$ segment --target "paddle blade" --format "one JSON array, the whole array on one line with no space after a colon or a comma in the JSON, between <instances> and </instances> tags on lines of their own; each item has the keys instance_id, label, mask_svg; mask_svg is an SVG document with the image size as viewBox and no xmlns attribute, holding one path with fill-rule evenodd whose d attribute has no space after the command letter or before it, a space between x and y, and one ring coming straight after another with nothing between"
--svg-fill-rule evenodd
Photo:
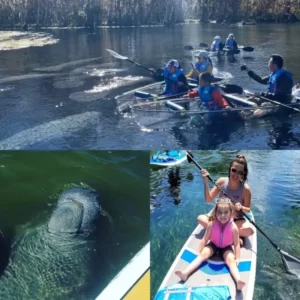
<instances>
[{"instance_id":1,"label":"paddle blade","mask_svg":"<svg viewBox=\"0 0 300 300\"><path fill-rule=\"evenodd\" d=\"M199 46L200 47L207 48L210 46L206 43L201 43L200 41Z\"/></svg>"},{"instance_id":2,"label":"paddle blade","mask_svg":"<svg viewBox=\"0 0 300 300\"><path fill-rule=\"evenodd\" d=\"M126 57L121 55L114 51L110 49L106 49L111 55L119 59L125 60L129 59Z\"/></svg>"},{"instance_id":3,"label":"paddle blade","mask_svg":"<svg viewBox=\"0 0 300 300\"><path fill-rule=\"evenodd\" d=\"M189 151L187 149L186 153L187 151L187 161L190 163L194 161L190 158L194 158L193 154Z\"/></svg>"},{"instance_id":4,"label":"paddle blade","mask_svg":"<svg viewBox=\"0 0 300 300\"><path fill-rule=\"evenodd\" d=\"M254 50L254 48L252 47L243 47L243 51L248 52L253 52Z\"/></svg>"},{"instance_id":5,"label":"paddle blade","mask_svg":"<svg viewBox=\"0 0 300 300\"><path fill-rule=\"evenodd\" d=\"M231 84L218 84L217 86L221 88L225 93L230 94L242 94L243 92L243 88L237 85Z\"/></svg>"},{"instance_id":6,"label":"paddle blade","mask_svg":"<svg viewBox=\"0 0 300 300\"><path fill-rule=\"evenodd\" d=\"M289 273L295 275L299 278L300 278L300 259L293 256L284 251L280 250L281 256L283 261L286 268Z\"/></svg>"},{"instance_id":7,"label":"paddle blade","mask_svg":"<svg viewBox=\"0 0 300 300\"><path fill-rule=\"evenodd\" d=\"M193 46L189 45L187 45L183 48L186 50L193 50L194 49Z\"/></svg>"}]
</instances>

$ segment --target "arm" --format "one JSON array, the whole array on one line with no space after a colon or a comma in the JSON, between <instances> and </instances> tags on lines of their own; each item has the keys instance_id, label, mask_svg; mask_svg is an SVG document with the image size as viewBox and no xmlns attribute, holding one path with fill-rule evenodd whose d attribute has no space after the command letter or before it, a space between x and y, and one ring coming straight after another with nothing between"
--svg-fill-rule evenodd
<instances>
[{"instance_id":1,"label":"arm","mask_svg":"<svg viewBox=\"0 0 300 300\"><path fill-rule=\"evenodd\" d=\"M191 90L193 91L188 92L187 96L190 98L194 98L198 96L199 96L198 89L197 88L195 89Z\"/></svg>"},{"instance_id":2,"label":"arm","mask_svg":"<svg viewBox=\"0 0 300 300\"><path fill-rule=\"evenodd\" d=\"M213 101L220 105L223 108L229 107L229 106L228 102L224 99L220 91L221 90L215 90L214 92L213 90L212 97Z\"/></svg>"},{"instance_id":3,"label":"arm","mask_svg":"<svg viewBox=\"0 0 300 300\"><path fill-rule=\"evenodd\" d=\"M240 256L240 245L239 234L238 229L235 223L233 221L232 227L233 225L233 233L234 249L235 257L237 265L239 264Z\"/></svg>"},{"instance_id":4,"label":"arm","mask_svg":"<svg viewBox=\"0 0 300 300\"><path fill-rule=\"evenodd\" d=\"M248 184L245 184L244 189L243 199L244 205L242 207L242 211L247 214L248 213L251 211L251 190Z\"/></svg>"},{"instance_id":5,"label":"arm","mask_svg":"<svg viewBox=\"0 0 300 300\"><path fill-rule=\"evenodd\" d=\"M207 176L208 172L206 170L202 170L202 172L201 173L204 179L204 196L207 203L211 202L219 193L219 189L214 185L211 191L209 188L208 182L208 178ZM219 178L216 183L219 185L223 185L224 183L224 178Z\"/></svg>"},{"instance_id":6,"label":"arm","mask_svg":"<svg viewBox=\"0 0 300 300\"><path fill-rule=\"evenodd\" d=\"M211 64L209 64L209 66L207 68L206 72L207 72L211 74L212 74L213 68Z\"/></svg>"},{"instance_id":7,"label":"arm","mask_svg":"<svg viewBox=\"0 0 300 300\"><path fill-rule=\"evenodd\" d=\"M187 77L186 79L185 75L181 74L178 78L178 83L183 92L186 90L186 91L189 90L189 86L187 81Z\"/></svg>"},{"instance_id":8,"label":"arm","mask_svg":"<svg viewBox=\"0 0 300 300\"><path fill-rule=\"evenodd\" d=\"M259 83L266 85L268 84L269 80L269 76L261 77L254 72L255 71L249 70L248 71L248 75L253 79Z\"/></svg>"},{"instance_id":9,"label":"arm","mask_svg":"<svg viewBox=\"0 0 300 300\"><path fill-rule=\"evenodd\" d=\"M201 252L206 245L209 240L211 235L212 223L213 222L209 222L209 223L205 232L204 236L200 241L199 248L199 252Z\"/></svg>"}]
</instances>

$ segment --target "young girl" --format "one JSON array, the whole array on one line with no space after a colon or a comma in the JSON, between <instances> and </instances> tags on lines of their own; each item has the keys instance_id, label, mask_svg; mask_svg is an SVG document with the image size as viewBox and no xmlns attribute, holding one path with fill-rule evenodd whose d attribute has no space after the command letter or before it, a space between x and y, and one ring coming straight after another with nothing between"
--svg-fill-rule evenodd
<instances>
[{"instance_id":1,"label":"young girl","mask_svg":"<svg viewBox=\"0 0 300 300\"><path fill-rule=\"evenodd\" d=\"M186 281L189 275L201 265L205 261L213 255L217 253L220 253L229 269L231 274L235 281L237 286L237 290L241 290L246 283L241 280L238 268L240 256L240 249L238 228L233 221L234 207L230 199L223 197L218 200L209 219L209 222L204 236L200 242L199 255L184 271L179 270L174 272L182 281ZM233 252L232 245L234 245L234 250Z\"/></svg>"},{"instance_id":2,"label":"young girl","mask_svg":"<svg viewBox=\"0 0 300 300\"><path fill-rule=\"evenodd\" d=\"M197 58L197 62L195 63L193 68L189 74L187 74L187 77L198 81L199 79L199 75L202 73L206 72L212 75L213 69L213 65L211 60L208 55L209 53L205 50L200 50L198 54L194 57Z\"/></svg>"},{"instance_id":3,"label":"young girl","mask_svg":"<svg viewBox=\"0 0 300 300\"><path fill-rule=\"evenodd\" d=\"M228 102L224 99L220 90L217 86L212 85L213 76L209 73L208 72L204 72L199 75L199 85L198 89L191 91L186 95L190 98L200 97L199 98L199 99L203 106L207 109L212 111L215 110L219 110L226 109L230 108Z\"/></svg>"}]
</instances>

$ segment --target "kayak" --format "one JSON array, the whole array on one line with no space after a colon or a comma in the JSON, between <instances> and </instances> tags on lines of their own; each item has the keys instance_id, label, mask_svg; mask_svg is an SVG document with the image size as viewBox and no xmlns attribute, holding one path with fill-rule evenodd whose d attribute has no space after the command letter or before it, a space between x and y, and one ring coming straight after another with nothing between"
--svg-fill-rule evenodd
<instances>
[{"instance_id":1,"label":"kayak","mask_svg":"<svg viewBox=\"0 0 300 300\"><path fill-rule=\"evenodd\" d=\"M227 55L234 55L239 54L241 50L239 49L238 49L234 51L223 49L224 50L210 51L208 48L208 56L211 57L215 57ZM199 52L200 51L204 49L197 49L199 50L194 50L194 51L193 55L197 55Z\"/></svg>"},{"instance_id":2,"label":"kayak","mask_svg":"<svg viewBox=\"0 0 300 300\"><path fill-rule=\"evenodd\" d=\"M119 299L125 300L146 299L150 299L150 242L148 242L133 258L97 297L96 300Z\"/></svg>"},{"instance_id":3,"label":"kayak","mask_svg":"<svg viewBox=\"0 0 300 300\"><path fill-rule=\"evenodd\" d=\"M181 164L182 162L186 161L187 157L187 155L185 151L179 150L167 150L165 151L158 151L153 155L151 156L150 161L150 165L153 167L169 167Z\"/></svg>"},{"instance_id":4,"label":"kayak","mask_svg":"<svg viewBox=\"0 0 300 300\"><path fill-rule=\"evenodd\" d=\"M189 277L185 283L181 283L179 277L175 276L175 271L184 269L196 258L200 239L203 237L205 230L202 225L198 225L186 242L173 263L159 288L154 300L188 300L198 300L196 299L207 300L213 299L224 300L234 299L238 300L242 299L247 300L251 300L253 297L256 273L257 247L257 233L255 229L253 235L244 239L244 245L241 249L240 256L239 270L241 278L246 284L240 292L236 290L236 286L234 281L230 274L229 270L221 257L215 255L200 265L200 267ZM253 213L249 213L248 217L254 221Z\"/></svg>"},{"instance_id":5,"label":"kayak","mask_svg":"<svg viewBox=\"0 0 300 300\"><path fill-rule=\"evenodd\" d=\"M244 102L244 106L248 107L244 112L246 119L259 118L267 116L274 115L278 113L282 113L293 112L292 110L288 110L277 105L275 105L263 99L258 96L253 95L253 94L246 90L243 94L239 95L235 94L223 94L226 100L231 101L235 99L240 102ZM291 107L299 109L300 107L300 99L299 90L293 88L293 97L291 102L285 104ZM254 109L248 109L250 105Z\"/></svg>"},{"instance_id":6,"label":"kayak","mask_svg":"<svg viewBox=\"0 0 300 300\"><path fill-rule=\"evenodd\" d=\"M235 112L233 111L229 113L224 110L220 111L212 112L204 109L204 107L199 106L199 101L192 101L187 98L181 98L184 94L172 95L164 95L158 96L164 90L164 83L154 83L143 87L126 92L116 97L117 107L117 112L127 118L134 118L136 122L142 127L147 127L155 125L158 125L163 122L172 122L179 119L191 120L192 118L197 119L201 119L200 122L202 122L202 115L205 120L203 122L212 123L210 122L218 123L223 122L227 119L236 120L242 120L242 116L240 115L240 111ZM250 103L245 99L233 96L232 99L232 104L233 108L241 106L250 105L256 106L256 104ZM198 84L190 83L190 88L196 88ZM228 99L231 97L228 94Z\"/></svg>"}]
</instances>

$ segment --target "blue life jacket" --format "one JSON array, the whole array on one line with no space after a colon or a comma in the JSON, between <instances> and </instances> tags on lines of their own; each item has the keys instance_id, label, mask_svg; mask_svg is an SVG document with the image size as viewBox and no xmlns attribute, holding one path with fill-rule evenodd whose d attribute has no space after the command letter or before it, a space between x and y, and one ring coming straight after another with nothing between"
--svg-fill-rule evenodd
<instances>
[{"instance_id":1,"label":"blue life jacket","mask_svg":"<svg viewBox=\"0 0 300 300\"><path fill-rule=\"evenodd\" d=\"M276 93L278 81L281 75L282 76L284 74L291 80L292 86L294 85L293 80L291 73L290 73L284 69L280 69L270 74L268 85L268 92L272 93ZM290 90L289 94L293 93L292 92L292 90Z\"/></svg>"},{"instance_id":2,"label":"blue life jacket","mask_svg":"<svg viewBox=\"0 0 300 300\"><path fill-rule=\"evenodd\" d=\"M221 110L224 108L222 107L214 101L213 102L212 93L216 90L218 90L219 89L215 86L209 85L205 87L204 88L199 86L198 89L198 94L201 102L205 108L212 111L213 110Z\"/></svg>"},{"instance_id":3,"label":"blue life jacket","mask_svg":"<svg viewBox=\"0 0 300 300\"><path fill-rule=\"evenodd\" d=\"M234 39L229 39L227 38L225 45L227 47L233 47L234 45L234 41L235 43Z\"/></svg>"},{"instance_id":4,"label":"blue life jacket","mask_svg":"<svg viewBox=\"0 0 300 300\"><path fill-rule=\"evenodd\" d=\"M205 72L211 63L207 60L205 61L204 62L200 64L201 63L196 62L194 66L195 66L195 69L201 73ZM199 79L197 74L194 74L192 78L198 81Z\"/></svg>"},{"instance_id":5,"label":"blue life jacket","mask_svg":"<svg viewBox=\"0 0 300 300\"><path fill-rule=\"evenodd\" d=\"M212 44L211 45L211 51L216 51L220 50L220 46L222 42L219 40L214 40Z\"/></svg>"},{"instance_id":6,"label":"blue life jacket","mask_svg":"<svg viewBox=\"0 0 300 300\"><path fill-rule=\"evenodd\" d=\"M166 84L164 92L164 94L175 94L179 93L178 79L181 74L185 74L184 73L183 69L178 69L175 73L171 74L169 74L167 65L164 69L164 76Z\"/></svg>"}]
</instances>

